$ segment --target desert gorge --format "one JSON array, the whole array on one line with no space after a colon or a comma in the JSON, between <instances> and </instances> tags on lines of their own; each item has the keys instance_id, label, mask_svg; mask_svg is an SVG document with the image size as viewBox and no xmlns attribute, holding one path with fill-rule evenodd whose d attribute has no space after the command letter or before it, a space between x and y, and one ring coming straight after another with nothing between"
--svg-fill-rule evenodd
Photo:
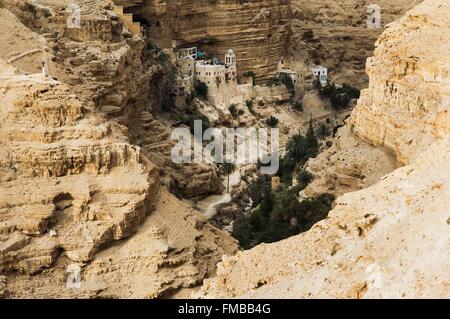
<instances>
[{"instance_id":1,"label":"desert gorge","mask_svg":"<svg viewBox=\"0 0 450 319\"><path fill-rule=\"evenodd\" d=\"M383 299L450 298L450 1L362 0L129 0L0 0L0 225L0 299L200 299ZM181 308L188 314L188 303Z\"/></svg>"}]
</instances>

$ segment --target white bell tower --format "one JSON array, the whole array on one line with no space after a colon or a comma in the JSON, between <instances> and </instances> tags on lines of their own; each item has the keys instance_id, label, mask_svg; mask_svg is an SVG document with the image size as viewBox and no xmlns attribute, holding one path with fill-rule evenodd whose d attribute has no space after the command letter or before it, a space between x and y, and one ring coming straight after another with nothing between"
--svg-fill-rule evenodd
<instances>
[{"instance_id":1,"label":"white bell tower","mask_svg":"<svg viewBox=\"0 0 450 319\"><path fill-rule=\"evenodd\" d=\"M226 54L225 57L225 63L226 67L235 67L236 65L236 56L233 51L232 49L229 49Z\"/></svg>"}]
</instances>

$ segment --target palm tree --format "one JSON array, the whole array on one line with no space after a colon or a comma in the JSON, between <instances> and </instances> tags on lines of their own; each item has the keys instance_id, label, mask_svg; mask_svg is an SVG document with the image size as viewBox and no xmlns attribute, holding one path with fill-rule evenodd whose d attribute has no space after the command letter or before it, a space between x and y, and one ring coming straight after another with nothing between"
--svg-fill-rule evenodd
<instances>
[{"instance_id":1,"label":"palm tree","mask_svg":"<svg viewBox=\"0 0 450 319\"><path fill-rule=\"evenodd\" d=\"M227 193L231 192L230 191L230 175L236 168L235 164L231 163L223 163L222 165L222 169L223 173L227 175Z\"/></svg>"},{"instance_id":2,"label":"palm tree","mask_svg":"<svg viewBox=\"0 0 450 319\"><path fill-rule=\"evenodd\" d=\"M287 145L287 157L291 159L296 163L298 163L302 161L305 156L307 152L307 141L305 137L300 134L296 134L291 137L290 138Z\"/></svg>"}]
</instances>

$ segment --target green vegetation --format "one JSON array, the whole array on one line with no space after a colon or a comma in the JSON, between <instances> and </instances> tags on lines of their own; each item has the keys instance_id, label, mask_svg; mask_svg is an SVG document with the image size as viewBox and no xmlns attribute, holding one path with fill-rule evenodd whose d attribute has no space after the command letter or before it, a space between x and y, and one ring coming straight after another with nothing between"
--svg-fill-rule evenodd
<instances>
[{"instance_id":1,"label":"green vegetation","mask_svg":"<svg viewBox=\"0 0 450 319\"><path fill-rule=\"evenodd\" d=\"M323 123L319 126L318 135L319 137L323 139L324 139L328 136L329 136L330 133L328 127L324 124Z\"/></svg>"},{"instance_id":2,"label":"green vegetation","mask_svg":"<svg viewBox=\"0 0 450 319\"><path fill-rule=\"evenodd\" d=\"M206 98L208 94L208 87L205 82L199 81L195 84L195 91L196 95L202 97L202 98Z\"/></svg>"},{"instance_id":3,"label":"green vegetation","mask_svg":"<svg viewBox=\"0 0 450 319\"><path fill-rule=\"evenodd\" d=\"M255 79L256 75L253 71L249 70L247 72L246 70L243 74L244 77L252 78L253 82L253 84L255 83Z\"/></svg>"},{"instance_id":4,"label":"green vegetation","mask_svg":"<svg viewBox=\"0 0 450 319\"><path fill-rule=\"evenodd\" d=\"M224 164L220 164L221 170L222 168L222 173L227 176L227 193L231 192L230 191L230 176L234 171L236 169L236 165L232 163L222 163Z\"/></svg>"},{"instance_id":5,"label":"green vegetation","mask_svg":"<svg viewBox=\"0 0 450 319\"><path fill-rule=\"evenodd\" d=\"M285 85L291 93L294 89L294 83L292 79L289 75L283 75L279 77L273 77L268 80L268 85L271 86L276 86Z\"/></svg>"},{"instance_id":6,"label":"green vegetation","mask_svg":"<svg viewBox=\"0 0 450 319\"><path fill-rule=\"evenodd\" d=\"M247 71L246 71L242 74L246 77L255 77L255 73L253 71L249 70Z\"/></svg>"},{"instance_id":7,"label":"green vegetation","mask_svg":"<svg viewBox=\"0 0 450 319\"><path fill-rule=\"evenodd\" d=\"M273 128L277 126L279 122L279 120L275 117L272 116L266 120L266 124L269 126Z\"/></svg>"},{"instance_id":8,"label":"green vegetation","mask_svg":"<svg viewBox=\"0 0 450 319\"><path fill-rule=\"evenodd\" d=\"M302 166L307 162L309 158L313 158L317 156L319 149L319 144L314 132L314 128L311 120L306 137L301 134L296 134L290 137L287 144L285 157L280 159L280 168L278 174L281 178L281 182L290 185L292 180L293 174L297 167Z\"/></svg>"},{"instance_id":9,"label":"green vegetation","mask_svg":"<svg viewBox=\"0 0 450 319\"><path fill-rule=\"evenodd\" d=\"M360 92L358 89L347 84L343 84L342 87L338 87L334 84L328 84L324 87L320 86L319 91L319 95L324 99L329 99L334 110L341 110L349 107L351 100L356 99L360 97Z\"/></svg>"},{"instance_id":10,"label":"green vegetation","mask_svg":"<svg viewBox=\"0 0 450 319\"><path fill-rule=\"evenodd\" d=\"M254 105L253 100L247 100L246 103L246 105L249 111L253 116L257 117L257 113L254 111L253 106Z\"/></svg>"},{"instance_id":11,"label":"green vegetation","mask_svg":"<svg viewBox=\"0 0 450 319\"><path fill-rule=\"evenodd\" d=\"M237 108L235 104L231 104L229 108L229 110L231 114L234 117L232 118L237 118L239 114L238 115L238 111Z\"/></svg>"},{"instance_id":12,"label":"green vegetation","mask_svg":"<svg viewBox=\"0 0 450 319\"><path fill-rule=\"evenodd\" d=\"M308 159L317 155L319 147L317 139L314 133L314 128L311 120L307 135L296 134L289 139L285 157L280 160L280 169L278 174L281 178L281 185L275 190L271 190L271 176L259 176L248 186L253 205L253 211L248 215L242 216L235 221L233 229L233 236L239 240L241 246L246 249L253 247L261 243L269 243L281 240L308 230L317 222L327 217L334 199L333 195L325 194L313 198L300 201L298 197L299 192L306 188L313 179L312 174L302 168ZM297 172L296 178L297 184L293 187L288 187L292 183L294 172Z\"/></svg>"},{"instance_id":13,"label":"green vegetation","mask_svg":"<svg viewBox=\"0 0 450 319\"><path fill-rule=\"evenodd\" d=\"M292 92L294 89L294 83L291 77L292 76L286 75L282 76L280 78L281 83L285 85L288 89L288 90Z\"/></svg>"},{"instance_id":14,"label":"green vegetation","mask_svg":"<svg viewBox=\"0 0 450 319\"><path fill-rule=\"evenodd\" d=\"M154 43L150 41L147 44L147 50L154 53L158 53L162 51L161 48L160 48Z\"/></svg>"},{"instance_id":15,"label":"green vegetation","mask_svg":"<svg viewBox=\"0 0 450 319\"><path fill-rule=\"evenodd\" d=\"M311 183L313 179L313 175L311 173L304 169L301 169L297 176L297 181L300 186L301 184L301 188L303 189L305 188Z\"/></svg>"},{"instance_id":16,"label":"green vegetation","mask_svg":"<svg viewBox=\"0 0 450 319\"><path fill-rule=\"evenodd\" d=\"M170 60L169 56L165 53L161 51L156 57L155 60L158 62L163 64L164 63Z\"/></svg>"},{"instance_id":17,"label":"green vegetation","mask_svg":"<svg viewBox=\"0 0 450 319\"><path fill-rule=\"evenodd\" d=\"M195 121L201 120L202 122L202 137L204 132L204 131L210 127L211 125L209 120L205 115L201 114L198 110L194 110L191 114L189 114L183 118L183 124L189 126L190 130L191 133L194 134L194 129Z\"/></svg>"},{"instance_id":18,"label":"green vegetation","mask_svg":"<svg viewBox=\"0 0 450 319\"><path fill-rule=\"evenodd\" d=\"M295 187L287 188L283 185L278 189L271 193L268 187L261 187L257 198L254 197L257 186L253 187L252 196L253 199L260 199L257 207L247 216L242 216L235 221L233 229L233 235L240 243L241 247L248 249L262 243L269 243L281 240L308 230L317 222L327 217L334 199L333 195L324 194L314 198L304 200L300 202L297 196L299 192L307 186L306 182L310 177L310 173L302 173L305 183L301 183ZM262 180L257 180L255 184L260 184Z\"/></svg>"},{"instance_id":19,"label":"green vegetation","mask_svg":"<svg viewBox=\"0 0 450 319\"><path fill-rule=\"evenodd\" d=\"M300 101L296 101L293 105L293 108L295 111L302 112L304 111L302 103Z\"/></svg>"}]
</instances>

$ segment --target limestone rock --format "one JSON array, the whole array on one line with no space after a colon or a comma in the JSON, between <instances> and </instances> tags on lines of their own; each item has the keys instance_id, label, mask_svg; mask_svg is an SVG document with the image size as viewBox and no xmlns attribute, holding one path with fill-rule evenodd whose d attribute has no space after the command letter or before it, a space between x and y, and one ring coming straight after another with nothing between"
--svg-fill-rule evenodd
<instances>
[{"instance_id":1,"label":"limestone rock","mask_svg":"<svg viewBox=\"0 0 450 319\"><path fill-rule=\"evenodd\" d=\"M360 88L366 87L368 79L365 71L366 59L373 54L374 44L376 40L384 30L385 26L396 19L400 18L403 14L422 1L396 0L398 1L384 0L375 1L367 0L343 0L339 1L327 0L292 0L293 11L292 16L292 34L289 51L288 61L290 66L295 68L299 73L307 78L311 76L310 66L317 64L328 67L331 79L337 83L347 83ZM380 28L367 28L367 20L369 16L368 5L376 4L380 6L381 12Z\"/></svg>"},{"instance_id":2,"label":"limestone rock","mask_svg":"<svg viewBox=\"0 0 450 319\"><path fill-rule=\"evenodd\" d=\"M8 63L4 51L0 51L0 218L0 297L93 298L99 296L120 298L129 297L166 297L196 288L204 278L214 273L216 264L223 254L233 254L237 248L236 242L225 233L209 225L198 213L179 201L161 186L160 171L146 156L149 152L131 143L136 131L131 124L135 118L135 104L151 112L159 100L151 102L153 96L141 92L156 92L154 96L158 99L158 76L164 77L161 66L148 67L148 73L136 72L142 65L143 42L138 37L125 41L97 1L85 1L82 27L78 33L64 33L65 23L64 8L66 1L44 1L47 20L41 20L41 8L36 6L36 16L28 14L35 7L19 2L1 2L0 24L9 23L11 29L21 33L10 37L34 39L42 46L49 71L32 70L31 74L21 69L18 60ZM118 115L111 116L100 111L110 106ZM78 275L74 271L80 271L81 281L78 286ZM52 29L59 32L47 34Z\"/></svg>"}]
</instances>

